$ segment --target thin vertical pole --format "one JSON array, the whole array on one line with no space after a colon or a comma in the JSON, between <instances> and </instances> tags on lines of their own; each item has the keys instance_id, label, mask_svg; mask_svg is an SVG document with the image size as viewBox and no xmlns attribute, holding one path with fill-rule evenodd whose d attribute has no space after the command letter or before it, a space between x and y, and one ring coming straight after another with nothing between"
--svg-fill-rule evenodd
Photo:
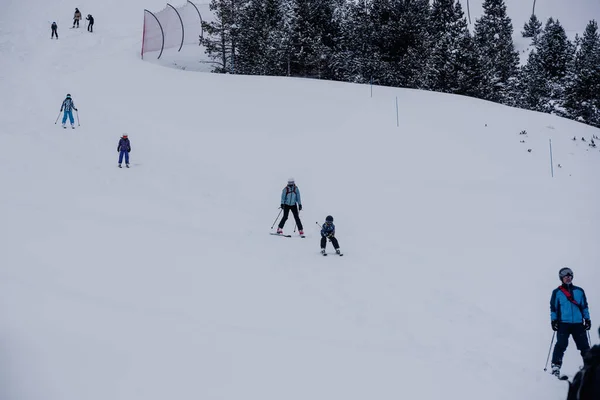
<instances>
[{"instance_id":1,"label":"thin vertical pole","mask_svg":"<svg viewBox=\"0 0 600 400\"><path fill-rule=\"evenodd\" d=\"M141 53L141 59L143 59L144 52L145 34L145 23L146 15L144 12L143 30L142 44Z\"/></svg>"},{"instance_id":2,"label":"thin vertical pole","mask_svg":"<svg viewBox=\"0 0 600 400\"><path fill-rule=\"evenodd\" d=\"M551 176L553 177L553 161L552 148L551 139L549 139L550 155L551 172Z\"/></svg>"},{"instance_id":3,"label":"thin vertical pole","mask_svg":"<svg viewBox=\"0 0 600 400\"><path fill-rule=\"evenodd\" d=\"M398 102L398 98L396 95L396 107L397 123L397 127L399 127L399 119Z\"/></svg>"},{"instance_id":4,"label":"thin vertical pole","mask_svg":"<svg viewBox=\"0 0 600 400\"><path fill-rule=\"evenodd\" d=\"M371 76L370 83L370 87L371 97L372 99L373 91L373 79Z\"/></svg>"},{"instance_id":5,"label":"thin vertical pole","mask_svg":"<svg viewBox=\"0 0 600 400\"><path fill-rule=\"evenodd\" d=\"M470 13L469 0L467 0L467 8L468 16L469 24L471 24L471 18Z\"/></svg>"}]
</instances>

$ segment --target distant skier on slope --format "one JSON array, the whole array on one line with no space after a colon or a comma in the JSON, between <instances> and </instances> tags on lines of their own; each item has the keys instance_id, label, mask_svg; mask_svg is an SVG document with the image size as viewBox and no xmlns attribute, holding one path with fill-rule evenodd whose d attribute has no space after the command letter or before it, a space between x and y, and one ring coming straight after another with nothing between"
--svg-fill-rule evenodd
<instances>
[{"instance_id":1,"label":"distant skier on slope","mask_svg":"<svg viewBox=\"0 0 600 400\"><path fill-rule=\"evenodd\" d=\"M342 255L339 248L339 243L335 235L335 226L333 223L333 218L330 214L326 218L325 222L322 226L321 233L321 238L320 242L321 254L326 255L326 244L328 239L330 240L335 250L337 255Z\"/></svg>"},{"instance_id":2,"label":"distant skier on slope","mask_svg":"<svg viewBox=\"0 0 600 400\"><path fill-rule=\"evenodd\" d=\"M88 14L86 20L88 20L89 21L87 29L89 32L93 32L94 19L92 15L90 14Z\"/></svg>"},{"instance_id":3,"label":"distant skier on slope","mask_svg":"<svg viewBox=\"0 0 600 400\"><path fill-rule=\"evenodd\" d=\"M562 363L563 357L568 345L569 336L572 335L576 345L582 357L584 357L590 348L586 334L586 330L591 330L591 323L588 305L585 293L583 289L572 284L573 272L570 268L566 267L559 270L559 278L562 283L559 287L553 290L550 301L551 319L551 328L558 333L552 357L552 374L560 378L560 370Z\"/></svg>"},{"instance_id":4,"label":"distant skier on slope","mask_svg":"<svg viewBox=\"0 0 600 400\"><path fill-rule=\"evenodd\" d=\"M118 167L122 169L122 165L123 157L125 158L126 167L129 168L129 153L131 150L131 145L127 134L123 134L118 143L117 151L119 152L119 156Z\"/></svg>"},{"instance_id":5,"label":"distant skier on slope","mask_svg":"<svg viewBox=\"0 0 600 400\"><path fill-rule=\"evenodd\" d=\"M62 121L62 124L63 128L66 128L66 122L68 116L70 121L72 129L76 128L74 126L74 120L72 112L72 110L78 111L78 110L75 106L70 94L67 94L65 99L62 104L60 110L62 113L64 108L64 113Z\"/></svg>"},{"instance_id":6,"label":"distant skier on slope","mask_svg":"<svg viewBox=\"0 0 600 400\"><path fill-rule=\"evenodd\" d=\"M79 27L79 21L81 20L82 16L78 8L76 8L74 14L73 28L75 28L77 26L78 29Z\"/></svg>"},{"instance_id":7,"label":"distant skier on slope","mask_svg":"<svg viewBox=\"0 0 600 400\"><path fill-rule=\"evenodd\" d=\"M52 22L51 27L51 39L53 39L55 35L58 40L57 26L56 22Z\"/></svg>"},{"instance_id":8,"label":"distant skier on slope","mask_svg":"<svg viewBox=\"0 0 600 400\"><path fill-rule=\"evenodd\" d=\"M289 178L286 187L282 190L281 199L281 209L283 209L283 216L278 226L277 233L279 234L283 234L283 228L288 218L290 210L291 210L298 228L300 236L304 235L302 222L299 217L299 213L302 209L301 197L299 188L295 184L294 178Z\"/></svg>"}]
</instances>

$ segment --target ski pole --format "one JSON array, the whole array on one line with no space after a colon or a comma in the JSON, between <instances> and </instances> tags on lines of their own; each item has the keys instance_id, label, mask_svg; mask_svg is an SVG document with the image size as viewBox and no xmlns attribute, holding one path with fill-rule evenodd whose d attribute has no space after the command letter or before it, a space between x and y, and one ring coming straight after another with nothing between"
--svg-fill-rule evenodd
<instances>
[{"instance_id":1,"label":"ski pole","mask_svg":"<svg viewBox=\"0 0 600 400\"><path fill-rule=\"evenodd\" d=\"M280 208L279 214L277 216L272 226L271 227L272 230L275 224L279 218L280 214L281 216L282 209Z\"/></svg>"},{"instance_id":2,"label":"ski pole","mask_svg":"<svg viewBox=\"0 0 600 400\"><path fill-rule=\"evenodd\" d=\"M78 124L79 127L80 125L78 111L77 109L76 111L77 118Z\"/></svg>"},{"instance_id":3,"label":"ski pole","mask_svg":"<svg viewBox=\"0 0 600 400\"><path fill-rule=\"evenodd\" d=\"M60 117L60 113L61 115L62 111L60 111L56 119L55 123L56 125L58 120Z\"/></svg>"},{"instance_id":4,"label":"ski pole","mask_svg":"<svg viewBox=\"0 0 600 400\"><path fill-rule=\"evenodd\" d=\"M550 356L550 354L552 346L556 333L556 331L554 331L551 342L547 358L546 363L544 369L544 371L547 371L547 366Z\"/></svg>"},{"instance_id":5,"label":"ski pole","mask_svg":"<svg viewBox=\"0 0 600 400\"><path fill-rule=\"evenodd\" d=\"M317 222L315 222L318 227L321 228L323 227ZM329 238L327 238L329 242L331 242L331 238L327 237Z\"/></svg>"}]
</instances>

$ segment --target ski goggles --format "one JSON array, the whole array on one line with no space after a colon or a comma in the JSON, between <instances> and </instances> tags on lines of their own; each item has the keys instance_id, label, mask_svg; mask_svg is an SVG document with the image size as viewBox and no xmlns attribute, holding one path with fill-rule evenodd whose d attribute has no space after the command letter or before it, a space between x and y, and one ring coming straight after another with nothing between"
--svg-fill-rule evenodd
<instances>
[{"instance_id":1,"label":"ski goggles","mask_svg":"<svg viewBox=\"0 0 600 400\"><path fill-rule=\"evenodd\" d=\"M573 273L571 269L569 268L564 268L560 271L559 275L561 279L567 276L573 277Z\"/></svg>"}]
</instances>

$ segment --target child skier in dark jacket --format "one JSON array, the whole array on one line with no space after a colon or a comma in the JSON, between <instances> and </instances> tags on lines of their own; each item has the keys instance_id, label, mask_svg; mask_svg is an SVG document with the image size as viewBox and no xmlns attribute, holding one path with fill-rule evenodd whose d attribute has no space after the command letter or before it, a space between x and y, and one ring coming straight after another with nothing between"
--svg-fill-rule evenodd
<instances>
[{"instance_id":1,"label":"child skier in dark jacket","mask_svg":"<svg viewBox=\"0 0 600 400\"><path fill-rule=\"evenodd\" d=\"M126 167L129 168L129 152L131 151L131 147L129 139L127 134L123 134L118 144L117 151L119 152L119 156L118 167L121 168L123 157L125 158Z\"/></svg>"},{"instance_id":2,"label":"child skier in dark jacket","mask_svg":"<svg viewBox=\"0 0 600 400\"><path fill-rule=\"evenodd\" d=\"M325 223L322 225L320 246L321 248L321 254L327 255L325 251L327 240L328 239L330 240L337 254L341 256L344 255L340 252L338 240L335 236L335 226L333 223L333 218L330 214L326 219Z\"/></svg>"}]
</instances>

